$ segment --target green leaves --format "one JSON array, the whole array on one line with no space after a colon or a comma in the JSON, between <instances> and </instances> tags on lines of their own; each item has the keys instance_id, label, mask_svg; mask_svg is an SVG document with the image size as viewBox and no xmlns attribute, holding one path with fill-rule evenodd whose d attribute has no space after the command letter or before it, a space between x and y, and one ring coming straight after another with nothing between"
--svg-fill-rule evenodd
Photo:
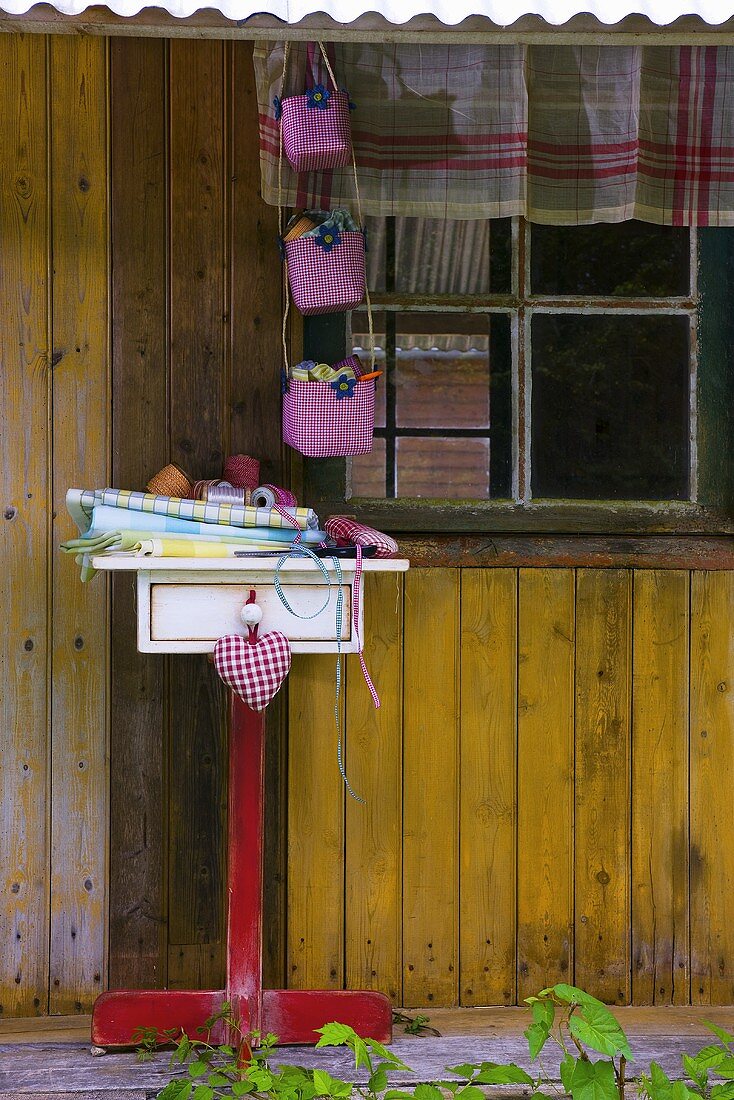
<instances>
[{"instance_id":1,"label":"green leaves","mask_svg":"<svg viewBox=\"0 0 734 1100\"><path fill-rule=\"evenodd\" d=\"M413 1094L414 1100L443 1100L443 1096L440 1089L435 1085L423 1083L416 1086Z\"/></svg>"},{"instance_id":2,"label":"green leaves","mask_svg":"<svg viewBox=\"0 0 734 1100\"><path fill-rule=\"evenodd\" d=\"M334 1097L346 1097L350 1096L353 1087L350 1083L331 1077L329 1073L323 1070L317 1069L313 1069L313 1075L314 1095L317 1097L323 1096Z\"/></svg>"},{"instance_id":3,"label":"green leaves","mask_svg":"<svg viewBox=\"0 0 734 1100\"><path fill-rule=\"evenodd\" d=\"M555 1015L555 1006L552 1000L535 997L527 999L526 1003L530 1005L533 1021L524 1034L528 1042L530 1056L534 1060L538 1057L549 1037L554 1023Z\"/></svg>"},{"instance_id":4,"label":"green leaves","mask_svg":"<svg viewBox=\"0 0 734 1100\"><path fill-rule=\"evenodd\" d=\"M569 1018L569 1031L582 1044L597 1052L613 1057L622 1054L629 1062L633 1059L627 1038L616 1019L606 1006L592 999L579 1007Z\"/></svg>"},{"instance_id":5,"label":"green leaves","mask_svg":"<svg viewBox=\"0 0 734 1100\"><path fill-rule=\"evenodd\" d=\"M525 1070L513 1063L502 1065L489 1062L481 1063L479 1071L472 1080L472 1084L499 1085L519 1084L532 1086L534 1083L533 1079Z\"/></svg>"},{"instance_id":6,"label":"green leaves","mask_svg":"<svg viewBox=\"0 0 734 1100\"><path fill-rule=\"evenodd\" d=\"M567 1088L574 1100L619 1100L617 1084L613 1063L607 1061L601 1061L593 1062L587 1059L571 1059L567 1064L566 1076L568 1081ZM574 1064L570 1065L571 1060Z\"/></svg>"},{"instance_id":7,"label":"green leaves","mask_svg":"<svg viewBox=\"0 0 734 1100\"><path fill-rule=\"evenodd\" d=\"M317 1048L329 1046L336 1046L345 1045L351 1040L357 1038L356 1033L350 1026L336 1022L332 1022L317 1030L321 1037L316 1044Z\"/></svg>"},{"instance_id":8,"label":"green leaves","mask_svg":"<svg viewBox=\"0 0 734 1100\"><path fill-rule=\"evenodd\" d=\"M734 1042L734 1036L717 1025L708 1021L703 1021L704 1026L719 1038L722 1043L726 1046Z\"/></svg>"}]
</instances>

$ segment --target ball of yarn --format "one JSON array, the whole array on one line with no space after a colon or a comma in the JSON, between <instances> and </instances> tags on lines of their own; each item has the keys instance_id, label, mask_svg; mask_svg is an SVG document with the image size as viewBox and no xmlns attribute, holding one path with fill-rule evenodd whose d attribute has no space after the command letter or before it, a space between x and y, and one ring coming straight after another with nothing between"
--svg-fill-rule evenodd
<instances>
[{"instance_id":1,"label":"ball of yarn","mask_svg":"<svg viewBox=\"0 0 734 1100\"><path fill-rule=\"evenodd\" d=\"M253 490L259 485L260 464L259 460L243 454L236 454L228 457L225 463L223 473L223 480L229 482L233 487Z\"/></svg>"},{"instance_id":2,"label":"ball of yarn","mask_svg":"<svg viewBox=\"0 0 734 1100\"><path fill-rule=\"evenodd\" d=\"M177 464L169 464L156 474L146 485L147 491L156 495L187 498L192 490L192 484L186 473Z\"/></svg>"}]
</instances>

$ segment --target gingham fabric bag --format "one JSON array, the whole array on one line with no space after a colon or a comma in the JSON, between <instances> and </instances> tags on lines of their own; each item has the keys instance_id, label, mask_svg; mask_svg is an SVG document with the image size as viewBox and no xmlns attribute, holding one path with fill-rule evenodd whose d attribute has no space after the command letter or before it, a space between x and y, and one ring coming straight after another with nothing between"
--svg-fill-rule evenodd
<instances>
[{"instance_id":1,"label":"gingham fabric bag","mask_svg":"<svg viewBox=\"0 0 734 1100\"><path fill-rule=\"evenodd\" d=\"M366 248L355 157L350 137L347 161L352 164L358 213L357 230L340 229L312 236L301 236L285 241L283 230L282 178L283 152L287 152L286 143L287 127L280 125L278 172L279 206L279 236L286 269L286 317L289 309L289 294L302 315L314 315L349 311L360 305L366 297L365 254ZM336 83L324 46L320 41L319 46L334 88ZM315 85L304 98L329 91L321 85ZM288 48L287 42L284 53L283 80L285 84ZM283 100L280 107L283 113L288 100ZM325 113L316 108L317 114ZM347 100L347 115L350 108Z\"/></svg>"},{"instance_id":2,"label":"gingham fabric bag","mask_svg":"<svg viewBox=\"0 0 734 1100\"><path fill-rule=\"evenodd\" d=\"M274 99L275 119L279 119L284 152L292 168L298 173L321 171L349 165L352 154L352 146L349 96L345 91L339 90L324 45L318 42L331 82L331 88L317 82L303 94ZM284 90L290 43L286 42L284 51L283 84Z\"/></svg>"},{"instance_id":3,"label":"gingham fabric bag","mask_svg":"<svg viewBox=\"0 0 734 1100\"><path fill-rule=\"evenodd\" d=\"M343 391L332 381L302 381L288 378L283 396L282 424L284 441L306 457L340 457L368 453L372 448L375 407L375 380L351 383ZM340 367L351 367L358 380L361 373L361 364L355 356L334 364L334 370L338 372Z\"/></svg>"},{"instance_id":4,"label":"gingham fabric bag","mask_svg":"<svg viewBox=\"0 0 734 1100\"><path fill-rule=\"evenodd\" d=\"M288 280L293 301L304 316L349 311L359 306L365 297L365 245L363 232L340 230L337 242L326 248L318 237L300 237L284 243Z\"/></svg>"}]
</instances>

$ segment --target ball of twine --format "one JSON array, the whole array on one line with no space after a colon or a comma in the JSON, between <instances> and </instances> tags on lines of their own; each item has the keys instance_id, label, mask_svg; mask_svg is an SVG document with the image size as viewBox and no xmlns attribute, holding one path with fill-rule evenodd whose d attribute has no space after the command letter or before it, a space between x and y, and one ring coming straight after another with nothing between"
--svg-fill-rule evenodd
<instances>
[{"instance_id":1,"label":"ball of twine","mask_svg":"<svg viewBox=\"0 0 734 1100\"><path fill-rule=\"evenodd\" d=\"M156 474L146 485L147 491L156 495L186 498L191 492L192 484L186 473L177 464L169 464Z\"/></svg>"},{"instance_id":2,"label":"ball of twine","mask_svg":"<svg viewBox=\"0 0 734 1100\"><path fill-rule=\"evenodd\" d=\"M236 454L228 457L225 463L223 473L223 480L229 482L232 487L253 490L259 485L260 463L257 459L243 454Z\"/></svg>"}]
</instances>

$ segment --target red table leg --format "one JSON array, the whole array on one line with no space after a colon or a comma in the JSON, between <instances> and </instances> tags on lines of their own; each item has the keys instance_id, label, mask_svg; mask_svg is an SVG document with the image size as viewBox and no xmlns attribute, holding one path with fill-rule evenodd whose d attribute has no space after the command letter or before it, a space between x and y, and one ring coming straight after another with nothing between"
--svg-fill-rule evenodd
<instances>
[{"instance_id":1,"label":"red table leg","mask_svg":"<svg viewBox=\"0 0 734 1100\"><path fill-rule=\"evenodd\" d=\"M101 994L93 1007L92 1042L102 1047L129 1046L136 1027L156 1028L163 1042L166 1030L184 1030L191 1035L227 1000L231 1004L233 1017L241 1019L243 1031L275 1032L281 1044L316 1043L315 1029L335 1020L351 1025L359 1034L385 1042L391 1038L391 1005L383 994L370 991L262 990L262 867L264 783L264 716L253 711L232 693L229 758L229 841L227 955L226 989L217 991L115 991Z\"/></svg>"}]
</instances>

